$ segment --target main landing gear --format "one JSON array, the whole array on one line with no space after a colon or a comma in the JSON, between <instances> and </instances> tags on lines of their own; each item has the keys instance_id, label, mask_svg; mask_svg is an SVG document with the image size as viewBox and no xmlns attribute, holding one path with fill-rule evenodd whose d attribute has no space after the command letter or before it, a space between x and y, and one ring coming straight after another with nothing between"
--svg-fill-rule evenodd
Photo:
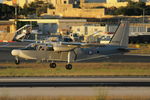
<instances>
[{"instance_id":1,"label":"main landing gear","mask_svg":"<svg viewBox=\"0 0 150 100\"><path fill-rule=\"evenodd\" d=\"M68 52L68 60L67 58L68 65L67 63L65 67L67 70L71 70L72 68L72 64L70 64L71 60L71 52ZM50 62L50 66L49 64L50 68L56 68L56 63L53 63L53 60L51 64Z\"/></svg>"},{"instance_id":2,"label":"main landing gear","mask_svg":"<svg viewBox=\"0 0 150 100\"><path fill-rule=\"evenodd\" d=\"M68 63L65 67L67 68L65 69L71 70L72 69L72 65L70 64L71 60L71 52L68 52Z\"/></svg>"},{"instance_id":3,"label":"main landing gear","mask_svg":"<svg viewBox=\"0 0 150 100\"><path fill-rule=\"evenodd\" d=\"M72 64L68 64L64 67L68 70L71 70L72 68ZM56 68L57 64L56 66L56 63L50 63L49 66L51 68Z\"/></svg>"}]
</instances>

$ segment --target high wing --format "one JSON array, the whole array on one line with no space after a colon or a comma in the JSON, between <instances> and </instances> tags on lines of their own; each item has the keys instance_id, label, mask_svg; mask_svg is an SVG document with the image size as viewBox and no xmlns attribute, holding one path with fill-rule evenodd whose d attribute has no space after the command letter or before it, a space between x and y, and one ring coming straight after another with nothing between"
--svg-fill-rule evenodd
<instances>
[{"instance_id":1,"label":"high wing","mask_svg":"<svg viewBox=\"0 0 150 100\"><path fill-rule=\"evenodd\" d=\"M89 43L75 42L56 42L54 43L48 42L51 43L53 46L54 51L64 52L74 50L76 48L86 48L91 47L104 46L102 44L96 43Z\"/></svg>"},{"instance_id":2,"label":"high wing","mask_svg":"<svg viewBox=\"0 0 150 100\"><path fill-rule=\"evenodd\" d=\"M66 45L72 46L82 47L80 48L84 47L91 47L104 45L105 44L96 43L92 43L78 42L56 42L61 45L65 45L68 46Z\"/></svg>"}]
</instances>

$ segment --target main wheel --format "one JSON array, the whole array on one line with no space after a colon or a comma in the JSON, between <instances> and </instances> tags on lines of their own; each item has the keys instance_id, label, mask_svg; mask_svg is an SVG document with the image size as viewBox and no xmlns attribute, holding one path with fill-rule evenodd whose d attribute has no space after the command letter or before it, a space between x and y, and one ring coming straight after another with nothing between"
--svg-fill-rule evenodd
<instances>
[{"instance_id":1,"label":"main wheel","mask_svg":"<svg viewBox=\"0 0 150 100\"><path fill-rule=\"evenodd\" d=\"M15 60L15 64L18 64L16 65L20 64L20 60Z\"/></svg>"},{"instance_id":2,"label":"main wheel","mask_svg":"<svg viewBox=\"0 0 150 100\"><path fill-rule=\"evenodd\" d=\"M71 64L67 64L66 67L66 69L71 70L72 69L72 65Z\"/></svg>"},{"instance_id":3,"label":"main wheel","mask_svg":"<svg viewBox=\"0 0 150 100\"><path fill-rule=\"evenodd\" d=\"M49 67L50 65L50 68L56 68L56 63L50 63Z\"/></svg>"}]
</instances>

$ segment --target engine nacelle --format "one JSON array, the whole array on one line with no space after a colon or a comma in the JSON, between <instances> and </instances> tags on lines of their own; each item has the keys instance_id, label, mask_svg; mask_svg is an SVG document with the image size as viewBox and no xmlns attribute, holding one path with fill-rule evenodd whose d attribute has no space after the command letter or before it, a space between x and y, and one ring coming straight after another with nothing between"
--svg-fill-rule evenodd
<instances>
[{"instance_id":1,"label":"engine nacelle","mask_svg":"<svg viewBox=\"0 0 150 100\"><path fill-rule=\"evenodd\" d=\"M65 45L60 45L58 46L53 46L54 51L62 52L69 51L70 51L76 48L75 46Z\"/></svg>"}]
</instances>

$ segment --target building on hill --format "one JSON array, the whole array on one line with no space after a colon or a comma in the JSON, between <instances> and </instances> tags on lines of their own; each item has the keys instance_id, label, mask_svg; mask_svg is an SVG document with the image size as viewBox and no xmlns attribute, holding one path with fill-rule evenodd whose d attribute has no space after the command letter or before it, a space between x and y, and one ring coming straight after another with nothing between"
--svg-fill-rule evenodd
<instances>
[{"instance_id":1,"label":"building on hill","mask_svg":"<svg viewBox=\"0 0 150 100\"><path fill-rule=\"evenodd\" d=\"M55 6L61 4L59 3L71 4L75 5L79 5L86 8L87 7L91 5L91 7L102 6L107 7L116 6L114 7L126 6L127 4L127 0L41 0L43 1L51 3ZM28 4L35 1L36 0L3 0L3 1L2 3L13 6L14 5L16 4L20 6L21 7L22 7L26 4ZM145 2L149 4L150 2L150 0L131 0L137 2L141 1L144 2Z\"/></svg>"},{"instance_id":2,"label":"building on hill","mask_svg":"<svg viewBox=\"0 0 150 100\"><path fill-rule=\"evenodd\" d=\"M67 17L84 18L101 18L108 17L108 14L106 17L105 13L106 14L105 8L117 7L115 8L124 7L128 5L128 4L127 0L50 0L50 1L55 7L55 9L48 9L47 11L47 15L58 16L63 17ZM132 0L132 1L136 2L143 1L141 2L146 2L146 5L150 5L150 0Z\"/></svg>"},{"instance_id":3,"label":"building on hill","mask_svg":"<svg viewBox=\"0 0 150 100\"><path fill-rule=\"evenodd\" d=\"M101 18L105 16L105 8L108 8L113 6L117 7L126 6L127 4L128 3L124 1L126 0L118 0L120 1L116 0L50 0L50 4L51 3L54 5L55 9L48 9L47 11L47 15L58 16L63 17L67 17L84 18Z\"/></svg>"},{"instance_id":4,"label":"building on hill","mask_svg":"<svg viewBox=\"0 0 150 100\"><path fill-rule=\"evenodd\" d=\"M105 15L105 9L103 8L98 8L100 9L95 8L89 9L91 8L84 8L80 7L81 2L82 4L81 0L80 2L77 0L60 0L54 1L56 0L51 0L51 4L52 2L55 7L55 9L48 9L48 10L47 14L55 16L57 15L63 17L72 17L87 18L99 18Z\"/></svg>"},{"instance_id":5,"label":"building on hill","mask_svg":"<svg viewBox=\"0 0 150 100\"><path fill-rule=\"evenodd\" d=\"M115 7L117 8L123 6L127 6L128 3L127 0L41 0L43 1L51 3L56 8L52 9L47 8L49 9L47 9L47 13L43 14L43 15L64 17L68 17L83 18L100 18L105 17L105 8ZM36 0L4 0L3 3L10 5L16 5L16 4L22 7L25 5L23 4L28 4L35 1ZM146 4L149 5L150 5L150 1L148 0L141 0L148 3ZM140 0L131 0L134 1L142 1Z\"/></svg>"}]
</instances>

